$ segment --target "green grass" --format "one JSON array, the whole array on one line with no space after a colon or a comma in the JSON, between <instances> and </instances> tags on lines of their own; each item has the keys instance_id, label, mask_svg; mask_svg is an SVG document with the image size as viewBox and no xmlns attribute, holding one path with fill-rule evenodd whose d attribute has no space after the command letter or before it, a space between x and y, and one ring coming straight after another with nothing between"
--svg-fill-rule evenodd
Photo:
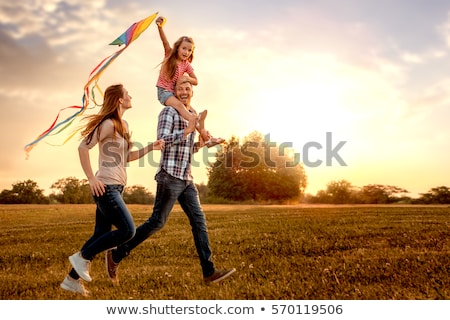
<instances>
[{"instance_id":1,"label":"green grass","mask_svg":"<svg viewBox=\"0 0 450 320\"><path fill-rule=\"evenodd\" d=\"M173 211L165 228L138 247L121 264L119 270L120 286L113 286L105 274L103 253L94 259L91 272L94 281L85 285L91 293L87 299L185 300L290 299L356 300L419 299L425 300L450 299L450 208L446 206L266 206L239 205L204 205L215 263L218 268L236 267L237 271L232 277L216 285L207 286L202 283L201 271L187 219L178 206ZM0 299L5 300L12 299L59 300L87 298L61 290L59 285L71 267L67 257L77 251L92 233L94 224L94 205L2 205L0 209L2 228L0 236ZM137 226L148 218L152 206L130 205Z\"/></svg>"}]
</instances>

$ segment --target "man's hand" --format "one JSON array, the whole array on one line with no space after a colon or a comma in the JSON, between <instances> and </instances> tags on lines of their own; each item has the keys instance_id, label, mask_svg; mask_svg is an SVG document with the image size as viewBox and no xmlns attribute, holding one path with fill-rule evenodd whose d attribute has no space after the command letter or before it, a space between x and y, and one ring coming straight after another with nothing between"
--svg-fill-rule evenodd
<instances>
[{"instance_id":1,"label":"man's hand","mask_svg":"<svg viewBox=\"0 0 450 320\"><path fill-rule=\"evenodd\" d=\"M179 77L176 83L176 86L178 86L182 84L187 82L191 83L191 78L188 73L185 72L182 76Z\"/></svg>"}]
</instances>

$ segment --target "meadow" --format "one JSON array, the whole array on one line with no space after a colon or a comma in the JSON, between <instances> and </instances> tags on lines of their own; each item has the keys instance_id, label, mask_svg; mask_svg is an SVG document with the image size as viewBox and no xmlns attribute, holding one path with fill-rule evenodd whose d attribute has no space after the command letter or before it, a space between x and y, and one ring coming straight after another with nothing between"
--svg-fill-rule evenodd
<instances>
[{"instance_id":1,"label":"meadow","mask_svg":"<svg viewBox=\"0 0 450 320\"><path fill-rule=\"evenodd\" d=\"M0 299L5 300L71 300L75 299L126 300L244 300L370 300L450 299L450 206L320 206L204 205L216 268L236 267L237 273L220 283L208 286L204 284L188 221L178 205L173 211L165 228L138 247L119 266L120 285L114 287L106 276L103 252L93 260L91 273L93 281L85 285L91 294L87 297L64 291L59 286L70 268L68 256L77 251L93 232L95 207L91 205L1 205L0 212L2 227L0 239ZM150 214L151 206L129 205L137 225L146 220Z\"/></svg>"}]
</instances>

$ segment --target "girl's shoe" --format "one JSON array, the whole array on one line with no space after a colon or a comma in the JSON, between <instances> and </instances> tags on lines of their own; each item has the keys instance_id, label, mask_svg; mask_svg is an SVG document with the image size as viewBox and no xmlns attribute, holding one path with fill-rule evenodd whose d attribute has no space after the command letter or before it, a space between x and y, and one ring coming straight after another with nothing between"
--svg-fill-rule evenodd
<instances>
[{"instance_id":1,"label":"girl's shoe","mask_svg":"<svg viewBox=\"0 0 450 320\"><path fill-rule=\"evenodd\" d=\"M221 138L215 138L211 137L206 143L205 141L205 145L209 148L219 144L221 144L225 142L225 139Z\"/></svg>"},{"instance_id":2,"label":"girl's shoe","mask_svg":"<svg viewBox=\"0 0 450 320\"><path fill-rule=\"evenodd\" d=\"M200 131L204 129L204 125L205 119L207 115L208 110L203 110L205 111L200 112L198 116L197 125L197 129Z\"/></svg>"}]
</instances>

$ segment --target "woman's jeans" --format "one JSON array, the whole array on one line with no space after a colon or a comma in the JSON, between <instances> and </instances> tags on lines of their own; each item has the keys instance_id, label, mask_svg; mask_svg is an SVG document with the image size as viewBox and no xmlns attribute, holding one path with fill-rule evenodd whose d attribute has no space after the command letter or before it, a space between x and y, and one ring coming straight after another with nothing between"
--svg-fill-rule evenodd
<instances>
[{"instance_id":1,"label":"woman's jeans","mask_svg":"<svg viewBox=\"0 0 450 320\"><path fill-rule=\"evenodd\" d=\"M97 206L96 211L96 217L94 233L81 249L81 253L84 258L88 260L92 260L98 254L104 251L112 248L124 243L129 240L135 235L136 229L133 219L122 197L123 189L123 185L106 185L104 194L98 197L94 195L94 200ZM112 226L118 228L112 232Z\"/></svg>"},{"instance_id":2,"label":"woman's jeans","mask_svg":"<svg viewBox=\"0 0 450 320\"><path fill-rule=\"evenodd\" d=\"M173 207L177 200L188 217L191 227L195 245L203 272L203 276L207 277L214 273L214 268L205 217L199 202L198 192L193 181L186 181L178 179L161 170L156 176L157 188L153 212L150 218L136 229L136 235L129 241L117 248L113 255L114 260L118 262L128 255L132 249L133 249L153 234L163 228Z\"/></svg>"}]
</instances>

